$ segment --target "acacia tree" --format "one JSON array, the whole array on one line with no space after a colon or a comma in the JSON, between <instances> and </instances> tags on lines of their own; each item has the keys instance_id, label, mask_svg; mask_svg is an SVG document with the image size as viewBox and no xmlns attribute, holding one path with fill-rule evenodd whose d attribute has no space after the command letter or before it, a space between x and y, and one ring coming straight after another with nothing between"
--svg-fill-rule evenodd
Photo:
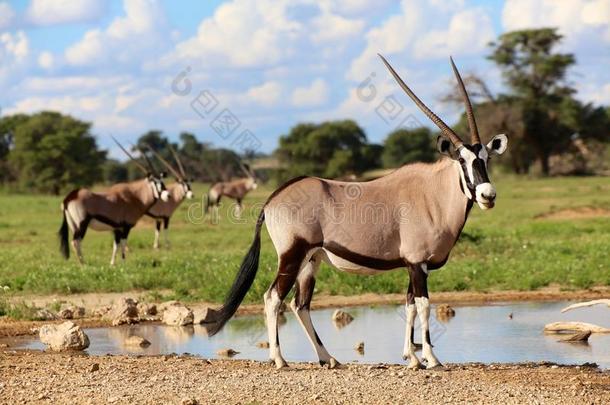
<instances>
[{"instance_id":1,"label":"acacia tree","mask_svg":"<svg viewBox=\"0 0 610 405\"><path fill-rule=\"evenodd\" d=\"M91 124L56 112L42 112L30 116L22 120L14 127L13 136L13 147L9 154L9 162L17 174L19 186L23 189L57 194L70 188L89 186L102 179L102 172L101 168L106 156L106 151L99 150L95 139L90 132Z\"/></svg>"},{"instance_id":2,"label":"acacia tree","mask_svg":"<svg viewBox=\"0 0 610 405\"><path fill-rule=\"evenodd\" d=\"M521 110L521 116L523 124L523 138L541 164L542 173L548 175L550 154L561 152L569 146L571 137L577 129L566 120L566 109L578 110L579 105L569 102L574 91L565 81L567 69L575 63L575 57L571 54L558 53L553 50L563 38L554 27L510 32L500 36L497 42L490 44L493 50L489 58L498 65L512 94L504 99L506 103Z\"/></svg>"}]
</instances>

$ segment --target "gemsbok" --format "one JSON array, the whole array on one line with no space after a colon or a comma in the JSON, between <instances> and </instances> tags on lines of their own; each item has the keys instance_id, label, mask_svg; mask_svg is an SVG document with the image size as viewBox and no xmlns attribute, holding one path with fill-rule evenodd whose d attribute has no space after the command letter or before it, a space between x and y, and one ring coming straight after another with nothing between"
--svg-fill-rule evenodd
<instances>
[{"instance_id":1,"label":"gemsbok","mask_svg":"<svg viewBox=\"0 0 610 405\"><path fill-rule=\"evenodd\" d=\"M59 231L60 243L60 250L65 258L69 259L68 228L73 234L72 245L79 262L83 264L83 258L81 250L81 243L89 226L96 231L113 231L114 235L113 251L110 264L114 266L119 244L121 248L121 256L125 260L126 243L130 230L158 199L166 202L169 196L162 179L162 175L156 173L150 161L146 158L149 170L136 160L113 138L117 144L145 175L144 179L114 185L104 192L97 193L83 188L73 190L66 196L61 205L63 216L63 222Z\"/></svg>"},{"instance_id":2,"label":"gemsbok","mask_svg":"<svg viewBox=\"0 0 610 405\"><path fill-rule=\"evenodd\" d=\"M156 223L155 237L153 246L154 250L159 248L159 239L162 226L166 249L169 247L168 229L171 216L184 200L193 198L193 193L191 187L192 180L188 178L179 157L171 145L168 145L174 159L178 167L179 171L177 170L158 153L149 146L149 148L168 169L175 176L176 182L166 188L169 196L167 201L157 201L146 213L146 215L152 217Z\"/></svg>"},{"instance_id":3,"label":"gemsbok","mask_svg":"<svg viewBox=\"0 0 610 405\"><path fill-rule=\"evenodd\" d=\"M267 229L278 256L277 276L264 296L266 320L269 338L270 358L279 369L287 365L280 352L278 332L278 315L281 304L296 282L295 295L291 307L306 333L322 365L327 364L332 368L339 364L326 350L315 330L310 315L310 304L314 290L315 279L320 263L324 261L344 271L360 274L376 274L398 268L406 268L410 279L406 297L406 334L403 357L410 359L409 368L423 367L416 356L413 333L415 317L419 313L422 335L422 356L429 368L441 366L432 349L429 328L429 305L427 283L429 272L444 266L461 232L472 206L475 202L484 210L494 207L497 192L489 179L487 168L489 157L507 150L507 136L498 134L486 145L481 144L471 104L459 73L451 61L466 108L472 143L467 144L411 91L385 59L380 57L400 86L415 103L443 132L437 139L437 148L446 158L431 164L417 163L403 166L387 176L369 182L351 183L311 177L299 177L288 182L271 194L257 220L253 242L222 305L207 328L212 335L218 332L236 311L253 282L258 268L262 224L267 220Z\"/></svg>"},{"instance_id":4,"label":"gemsbok","mask_svg":"<svg viewBox=\"0 0 610 405\"><path fill-rule=\"evenodd\" d=\"M256 175L251 169L250 167L240 162L239 164L246 177L226 182L219 182L212 185L208 192L206 200L205 213L209 212L210 207L212 207L212 222L216 222L218 219L218 209L220 201L223 196L236 200L237 204L234 212L237 218L241 218L241 213L243 209L242 202L248 192L257 188L258 182Z\"/></svg>"}]
</instances>

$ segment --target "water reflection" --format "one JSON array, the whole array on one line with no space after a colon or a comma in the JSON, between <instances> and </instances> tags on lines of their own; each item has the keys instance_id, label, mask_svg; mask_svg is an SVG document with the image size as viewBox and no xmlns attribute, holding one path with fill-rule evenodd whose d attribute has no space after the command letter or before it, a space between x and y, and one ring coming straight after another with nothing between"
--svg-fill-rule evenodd
<instances>
[{"instance_id":1,"label":"water reflection","mask_svg":"<svg viewBox=\"0 0 610 405\"><path fill-rule=\"evenodd\" d=\"M475 362L505 362L546 361L569 364L595 362L606 368L610 368L610 335L593 334L586 345L557 342L562 336L542 334L544 324L556 321L581 321L610 326L610 311L605 307L599 306L561 314L560 310L567 304L563 302L545 302L463 307L456 307L454 317L441 321L431 320L431 331L435 352L441 361L452 363ZM235 318L216 336L209 338L205 326L177 327L147 324L108 328L87 329L91 344L87 351L91 354L120 353L154 354L189 353L214 358L218 349L231 348L239 352L234 358L264 360L268 359L268 351L257 347L256 343L267 340L265 324L262 315ZM341 362L371 362L404 363L401 357L404 335L404 306L351 307L347 310L355 319L340 329L335 328L332 319L333 310L312 311L312 318L320 337L329 351ZM291 313L287 312L285 323L280 326L280 337L284 357L289 361L318 361L299 323ZM134 333L152 342L147 348L127 347L123 342ZM43 348L39 341L32 341L24 345L29 348ZM361 354L354 349L361 341L366 349ZM415 340L421 343L421 333L416 329Z\"/></svg>"}]
</instances>

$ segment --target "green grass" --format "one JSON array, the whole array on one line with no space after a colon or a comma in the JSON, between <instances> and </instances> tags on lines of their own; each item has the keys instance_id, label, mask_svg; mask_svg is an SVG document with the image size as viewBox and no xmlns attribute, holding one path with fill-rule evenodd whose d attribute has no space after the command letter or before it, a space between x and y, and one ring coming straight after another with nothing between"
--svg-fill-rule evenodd
<instances>
[{"instance_id":1,"label":"green grass","mask_svg":"<svg viewBox=\"0 0 610 405\"><path fill-rule=\"evenodd\" d=\"M67 262L59 254L56 233L61 221L60 198L47 196L10 195L4 194L0 196L0 286L8 284L12 295L61 293L106 292L145 290L154 296L159 296L159 291L170 290L172 297L189 300L221 301L232 282L239 265L253 238L254 213L248 208L242 224L230 223L223 214L219 225L212 225L207 222L188 223L187 216L189 205L194 212L201 214L200 200L184 204L174 216L171 228L172 250L152 251L153 225L148 219L137 226L130 235L128 260L113 267L108 266L112 242L111 234L89 230L83 244L86 265L80 267L72 256ZM567 208L588 206L610 209L610 183L607 178L571 178L531 179L504 177L496 181L499 198L495 209L486 213L474 207L462 236L445 267L432 273L429 283L431 291L512 289L529 290L555 284L567 289L586 288L597 285L610 285L610 218L602 217L573 220L539 219L538 215ZM323 266L315 286L318 293L351 295L366 292L388 293L405 292L407 277L403 270L367 277L348 274ZM268 236L264 231L259 274L245 301L257 302L274 278L276 269L276 255ZM261 204L273 189L262 186L246 198L246 208ZM199 197L208 188L201 185L194 190Z\"/></svg>"}]
</instances>

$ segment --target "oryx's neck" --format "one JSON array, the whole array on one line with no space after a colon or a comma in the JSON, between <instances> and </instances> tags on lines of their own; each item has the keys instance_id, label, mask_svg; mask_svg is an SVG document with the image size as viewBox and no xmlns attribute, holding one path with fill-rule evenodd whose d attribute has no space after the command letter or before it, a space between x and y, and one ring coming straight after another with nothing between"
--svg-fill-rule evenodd
<instances>
[{"instance_id":1,"label":"oryx's neck","mask_svg":"<svg viewBox=\"0 0 610 405\"><path fill-rule=\"evenodd\" d=\"M150 182L146 179L143 179L131 182L125 184L125 188L129 190L145 207L151 206L156 200Z\"/></svg>"}]
</instances>

